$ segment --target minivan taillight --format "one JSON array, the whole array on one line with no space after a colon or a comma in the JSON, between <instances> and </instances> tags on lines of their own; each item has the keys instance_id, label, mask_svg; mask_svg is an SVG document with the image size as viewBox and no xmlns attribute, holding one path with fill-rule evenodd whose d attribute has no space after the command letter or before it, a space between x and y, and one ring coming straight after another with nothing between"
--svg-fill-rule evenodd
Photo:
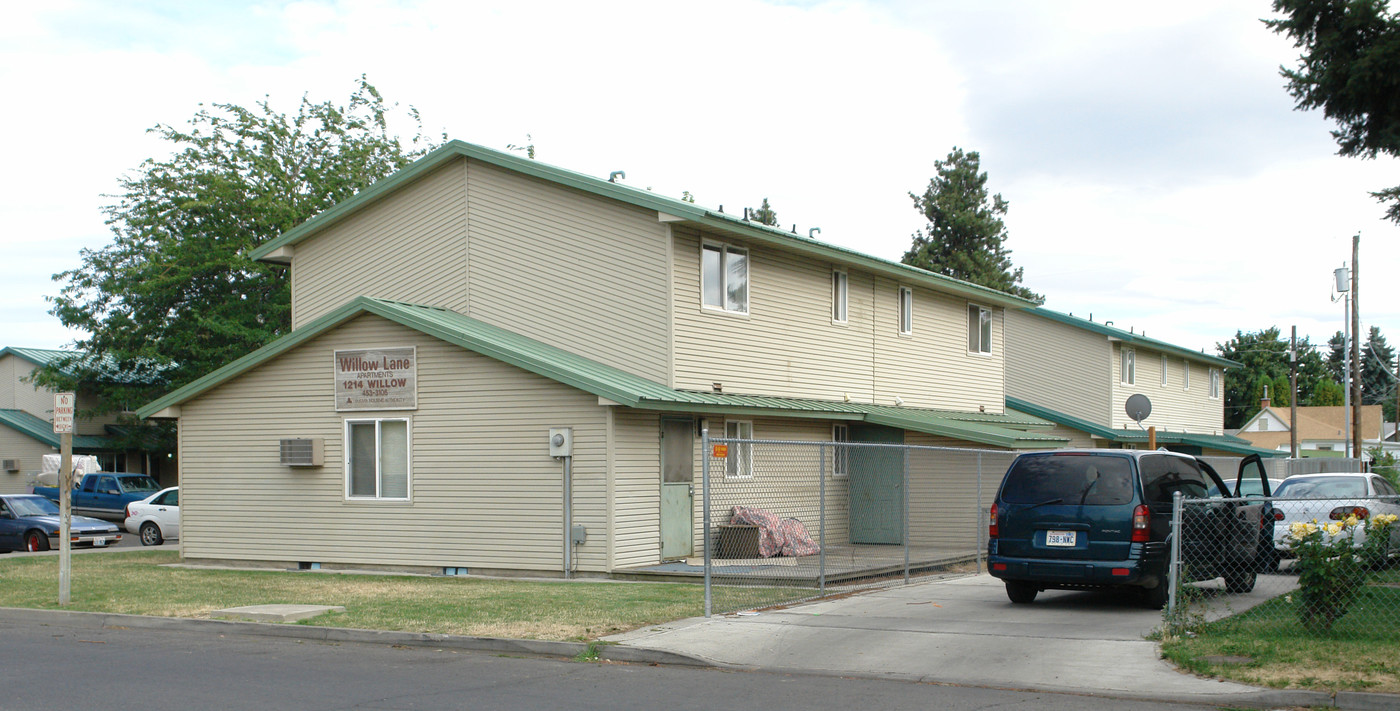
<instances>
[{"instance_id":1,"label":"minivan taillight","mask_svg":"<svg viewBox=\"0 0 1400 711\"><path fill-rule=\"evenodd\" d=\"M1134 509L1133 516L1131 542L1137 543L1142 542L1148 542L1150 537L1150 512L1148 507L1144 504L1140 504Z\"/></svg>"},{"instance_id":2,"label":"minivan taillight","mask_svg":"<svg viewBox=\"0 0 1400 711\"><path fill-rule=\"evenodd\" d=\"M991 506L990 510L988 526L988 532L989 538L998 538L997 510L997 506L995 503Z\"/></svg>"}]
</instances>

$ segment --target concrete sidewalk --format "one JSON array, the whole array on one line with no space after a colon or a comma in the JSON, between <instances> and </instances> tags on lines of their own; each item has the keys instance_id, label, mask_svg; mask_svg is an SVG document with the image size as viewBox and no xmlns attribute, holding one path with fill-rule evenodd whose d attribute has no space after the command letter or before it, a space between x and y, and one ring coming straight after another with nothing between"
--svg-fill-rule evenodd
<instances>
[{"instance_id":1,"label":"concrete sidewalk","mask_svg":"<svg viewBox=\"0 0 1400 711\"><path fill-rule=\"evenodd\" d=\"M1030 605L1011 605L999 580L985 575L925 582L748 616L731 615L689 619L604 638L622 645L697 657L718 665L800 673L817 673L1225 705L1332 705L1340 701L1323 692L1269 690L1183 674L1159 657L1157 644L1143 638L1161 624L1161 612L1140 608L1133 599L1106 593L1045 591ZM1400 698L1362 693L1349 708L1393 708Z\"/></svg>"}]
</instances>

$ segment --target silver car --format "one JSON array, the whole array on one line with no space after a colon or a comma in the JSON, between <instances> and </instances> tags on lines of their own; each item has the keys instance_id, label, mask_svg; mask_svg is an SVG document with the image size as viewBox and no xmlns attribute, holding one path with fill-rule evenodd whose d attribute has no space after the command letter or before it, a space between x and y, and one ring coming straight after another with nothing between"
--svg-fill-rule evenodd
<instances>
[{"instance_id":1,"label":"silver car","mask_svg":"<svg viewBox=\"0 0 1400 711\"><path fill-rule=\"evenodd\" d=\"M1367 473L1322 473L1289 477L1280 483L1274 493L1273 507L1275 511L1274 546L1282 558L1293 557L1288 543L1290 524L1317 522L1323 524L1345 520L1350 514L1366 520L1379 514L1400 515L1400 493L1383 476ZM1400 525L1392 526L1387 556L1393 556L1400 551ZM1360 547L1366 540L1365 530L1357 528L1353 540L1355 546Z\"/></svg>"}]
</instances>

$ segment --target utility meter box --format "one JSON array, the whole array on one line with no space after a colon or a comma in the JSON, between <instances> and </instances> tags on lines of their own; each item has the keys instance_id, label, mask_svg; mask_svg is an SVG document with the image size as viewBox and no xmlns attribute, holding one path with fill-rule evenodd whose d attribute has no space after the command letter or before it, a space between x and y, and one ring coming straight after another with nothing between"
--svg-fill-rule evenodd
<instances>
[{"instance_id":1,"label":"utility meter box","mask_svg":"<svg viewBox=\"0 0 1400 711\"><path fill-rule=\"evenodd\" d=\"M572 456L572 433L571 428L551 428L549 435L549 453L551 457L565 457Z\"/></svg>"}]
</instances>

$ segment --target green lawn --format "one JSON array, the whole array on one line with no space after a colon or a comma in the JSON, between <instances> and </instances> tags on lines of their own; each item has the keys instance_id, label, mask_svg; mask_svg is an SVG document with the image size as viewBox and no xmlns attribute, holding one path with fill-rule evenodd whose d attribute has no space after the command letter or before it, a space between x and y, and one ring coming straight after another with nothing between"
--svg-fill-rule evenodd
<instances>
[{"instance_id":1,"label":"green lawn","mask_svg":"<svg viewBox=\"0 0 1400 711\"><path fill-rule=\"evenodd\" d=\"M703 586L692 584L498 580L471 578L329 574L282 571L232 571L161 567L179 560L172 550L74 555L69 610L208 619L212 610L252 604L317 604L345 606L346 613L323 616L302 624L355 628L551 640L588 640L644 626L699 615L703 612ZM57 557L15 557L0 557L0 606L57 609ZM740 588L714 587L714 610L740 609L784 602L816 593L788 588Z\"/></svg>"},{"instance_id":2,"label":"green lawn","mask_svg":"<svg viewBox=\"0 0 1400 711\"><path fill-rule=\"evenodd\" d=\"M1400 587L1373 584L1363 589L1350 611L1338 621L1332 632L1322 637L1305 633L1287 596L1280 596L1241 614L1197 627L1193 635L1165 639L1162 646L1164 656L1185 669L1206 675L1275 688L1400 692ZM1253 661L1242 663L1214 663L1204 658L1219 655L1247 657ZM1386 571L1377 577L1387 581L1396 577L1395 571Z\"/></svg>"}]
</instances>

